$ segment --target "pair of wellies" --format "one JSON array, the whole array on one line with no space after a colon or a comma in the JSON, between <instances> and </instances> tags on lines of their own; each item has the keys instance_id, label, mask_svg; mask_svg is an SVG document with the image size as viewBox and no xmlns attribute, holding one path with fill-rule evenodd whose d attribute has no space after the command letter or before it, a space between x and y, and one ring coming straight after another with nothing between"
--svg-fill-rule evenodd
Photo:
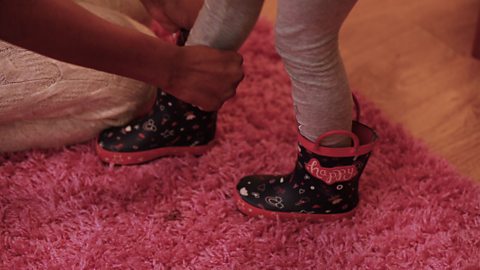
<instances>
[{"instance_id":1,"label":"pair of wellies","mask_svg":"<svg viewBox=\"0 0 480 270\"><path fill-rule=\"evenodd\" d=\"M253 175L244 177L237 183L234 195L239 209L247 215L284 218L327 219L343 217L352 214L359 202L359 179L367 163L376 139L374 130L354 120L351 131L332 130L322 135L314 142L308 140L299 133L298 138L298 155L295 167L291 173L282 175ZM159 89L154 104L148 114L135 120L126 126L107 130L100 134L97 143L97 152L103 161L116 164L140 164L164 156L189 153L197 155L204 153L213 145L216 130L217 112L205 112L196 107L181 101ZM323 139L335 135L348 136L351 140L351 146L340 148L325 147L320 144ZM357 120L359 116L357 104Z\"/></svg>"}]
</instances>

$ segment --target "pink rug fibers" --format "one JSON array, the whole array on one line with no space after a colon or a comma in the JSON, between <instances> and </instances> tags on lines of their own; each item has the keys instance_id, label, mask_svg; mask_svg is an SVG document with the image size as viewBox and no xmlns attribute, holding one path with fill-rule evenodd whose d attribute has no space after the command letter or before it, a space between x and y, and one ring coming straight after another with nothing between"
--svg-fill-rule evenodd
<instances>
[{"instance_id":1,"label":"pink rug fibers","mask_svg":"<svg viewBox=\"0 0 480 270\"><path fill-rule=\"evenodd\" d=\"M295 126L288 79L274 50L271 27L260 23L243 49L246 59L247 78L239 90L238 97L223 108L220 114L219 142L213 149L202 157L166 158L141 166L119 167L104 166L95 155L92 144L79 145L58 151L38 151L0 155L0 269L262 269L407 269L459 269L478 266L480 259L480 187L460 175L443 160L431 155L426 148L406 134L403 129L387 121L377 109L363 99L364 121L376 129L381 139L361 182L362 202L354 218L329 223L285 222L247 218L237 211L232 198L233 186L239 177L251 173L288 172L295 162Z\"/></svg>"}]
</instances>

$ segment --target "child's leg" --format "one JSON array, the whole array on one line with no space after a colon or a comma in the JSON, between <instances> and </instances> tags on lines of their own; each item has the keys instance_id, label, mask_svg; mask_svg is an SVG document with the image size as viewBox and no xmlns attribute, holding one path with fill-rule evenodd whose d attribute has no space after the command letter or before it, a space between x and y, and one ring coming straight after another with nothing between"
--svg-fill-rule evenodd
<instances>
[{"instance_id":1,"label":"child's leg","mask_svg":"<svg viewBox=\"0 0 480 270\"><path fill-rule=\"evenodd\" d=\"M357 0L305 0L299 1L279 0L279 12L277 28L277 48L284 60L287 70L291 77L293 85L293 94L299 131L304 136L299 136L297 161L295 168L289 175L252 175L244 177L239 181L235 195L239 209L248 215L269 217L304 218L322 220L345 217L352 214L359 201L359 179L368 160L376 138L373 130L364 125L352 121L352 99L346 76L338 50L338 33L343 21ZM314 141L333 134L321 142L328 147L319 147ZM345 135L351 138L340 137Z\"/></svg>"},{"instance_id":2,"label":"child's leg","mask_svg":"<svg viewBox=\"0 0 480 270\"><path fill-rule=\"evenodd\" d=\"M277 50L284 60L286 68L292 80L294 101L297 121L299 126L300 133L312 142L320 135L331 130L351 130L352 106L351 93L338 47L338 38L341 25L356 2L356 0L304 0L300 1L278 0L279 10L276 29L276 42ZM343 146L349 143L344 137L334 137L323 142L326 146Z\"/></svg>"},{"instance_id":3,"label":"child's leg","mask_svg":"<svg viewBox=\"0 0 480 270\"><path fill-rule=\"evenodd\" d=\"M203 45L219 49L230 50L237 50L242 44L249 34L257 20L263 5L263 0L206 0L203 7L200 12L198 17L187 41L187 45Z\"/></svg>"}]
</instances>

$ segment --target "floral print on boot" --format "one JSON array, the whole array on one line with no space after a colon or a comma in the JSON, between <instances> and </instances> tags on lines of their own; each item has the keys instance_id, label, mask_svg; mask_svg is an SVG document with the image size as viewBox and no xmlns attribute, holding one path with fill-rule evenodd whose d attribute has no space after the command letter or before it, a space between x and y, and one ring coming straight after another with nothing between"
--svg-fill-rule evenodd
<instances>
[{"instance_id":1,"label":"floral print on boot","mask_svg":"<svg viewBox=\"0 0 480 270\"><path fill-rule=\"evenodd\" d=\"M299 134L298 153L296 165L292 173L281 175L257 175L247 176L241 179L236 187L235 196L239 210L250 216L261 216L273 218L292 218L322 220L339 218L351 215L359 202L359 179L367 163L377 137L374 131L361 123L354 121L352 131L332 131L322 134L314 144ZM343 135L351 137L353 142L353 147L333 148L320 146L320 142L325 138L332 135Z\"/></svg>"},{"instance_id":2,"label":"floral print on boot","mask_svg":"<svg viewBox=\"0 0 480 270\"><path fill-rule=\"evenodd\" d=\"M205 112L194 106L179 100L173 96L158 89L156 100L152 110L146 115L133 121L124 127L117 127L106 130L99 135L96 148L99 156L103 161L116 164L126 165L143 163L163 156L189 153L194 154L202 154L212 146L215 135L217 112Z\"/></svg>"},{"instance_id":3,"label":"floral print on boot","mask_svg":"<svg viewBox=\"0 0 480 270\"><path fill-rule=\"evenodd\" d=\"M163 156L189 153L198 155L203 153L211 147L215 136L217 112L205 112L190 104L186 103L159 89L153 105L148 114L135 120L123 127L115 127L102 132L97 139L96 149L99 156L103 161L116 164L127 165L144 163ZM177 38L177 46L184 46L189 34L188 30L182 29Z\"/></svg>"}]
</instances>

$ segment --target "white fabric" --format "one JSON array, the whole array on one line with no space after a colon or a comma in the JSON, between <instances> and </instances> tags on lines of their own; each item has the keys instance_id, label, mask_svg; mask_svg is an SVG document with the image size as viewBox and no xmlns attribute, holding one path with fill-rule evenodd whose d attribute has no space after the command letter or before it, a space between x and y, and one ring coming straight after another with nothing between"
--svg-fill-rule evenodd
<instances>
[{"instance_id":1,"label":"white fabric","mask_svg":"<svg viewBox=\"0 0 480 270\"><path fill-rule=\"evenodd\" d=\"M32 52L4 42L0 40L0 152L16 151L34 148L46 148L81 142L91 139L102 130L111 126L123 125L132 119L153 98L155 91L154 87L135 80L61 62ZM145 26L118 12L88 3L80 3L86 8L97 15L114 23L153 35Z\"/></svg>"}]
</instances>

